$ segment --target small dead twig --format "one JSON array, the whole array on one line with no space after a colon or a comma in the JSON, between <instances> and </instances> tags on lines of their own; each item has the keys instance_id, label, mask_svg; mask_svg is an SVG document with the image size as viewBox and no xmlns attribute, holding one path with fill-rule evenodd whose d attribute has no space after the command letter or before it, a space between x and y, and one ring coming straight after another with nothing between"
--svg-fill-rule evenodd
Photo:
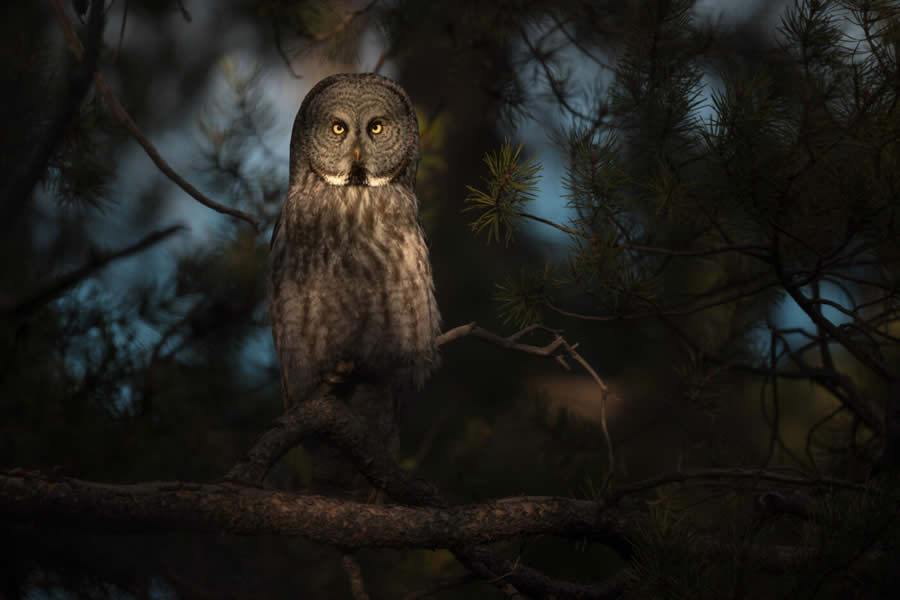
<instances>
[{"instance_id":1,"label":"small dead twig","mask_svg":"<svg viewBox=\"0 0 900 600\"><path fill-rule=\"evenodd\" d=\"M208 198L182 177L170 166L140 129L119 101L114 92L100 73L93 72L94 84L119 122L129 131L134 139L141 145L145 152L161 172L182 189L200 203L217 212L243 220L258 230L259 224L257 219L248 213L222 205ZM61 0L52 0L56 14L65 35L69 48L80 62L85 54L84 49L66 13Z\"/></svg>"},{"instance_id":2,"label":"small dead twig","mask_svg":"<svg viewBox=\"0 0 900 600\"><path fill-rule=\"evenodd\" d=\"M578 363L600 387L601 393L600 402L601 426L608 454L608 471L600 490L605 491L609 488L615 464L613 447L608 427L607 411L609 388L587 361L577 352L578 344L571 344L560 335L558 331L536 324L531 325L507 337L501 336L477 326L475 321L446 331L437 337L436 344L440 346L464 337L476 337L505 349L542 357L552 357L566 369L571 370L566 360L566 356ZM554 335L552 341L542 347L518 342L526 334L536 331L543 331Z\"/></svg>"},{"instance_id":3,"label":"small dead twig","mask_svg":"<svg viewBox=\"0 0 900 600\"><path fill-rule=\"evenodd\" d=\"M123 8L123 12L117 45L114 51L110 63L115 64L121 49L124 37L128 13L129 4L128 0L125 0Z\"/></svg>"},{"instance_id":4,"label":"small dead twig","mask_svg":"<svg viewBox=\"0 0 900 600\"><path fill-rule=\"evenodd\" d=\"M4 301L0 301L0 315L11 317L22 317L53 300L68 289L92 275L112 262L140 252L149 248L179 231L187 228L181 225L176 225L152 233L132 245L117 251L95 251L87 264L71 272L52 278L39 284L37 288L22 298Z\"/></svg>"}]
</instances>

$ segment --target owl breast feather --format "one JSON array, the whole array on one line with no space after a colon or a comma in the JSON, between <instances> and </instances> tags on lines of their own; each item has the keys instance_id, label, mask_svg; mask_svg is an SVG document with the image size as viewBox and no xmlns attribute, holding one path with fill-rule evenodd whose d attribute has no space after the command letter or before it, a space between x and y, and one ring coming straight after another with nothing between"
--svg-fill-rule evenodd
<instances>
[{"instance_id":1,"label":"owl breast feather","mask_svg":"<svg viewBox=\"0 0 900 600\"><path fill-rule=\"evenodd\" d=\"M329 185L319 180L292 190L283 208L280 225L273 241L270 263L271 308L275 343L287 384L292 388L292 397L305 394L340 361L351 360L359 371L411 380L405 383L420 385L433 366L436 354L434 341L440 326L427 248L419 221L416 197L408 189L393 185L374 187Z\"/></svg>"}]
</instances>

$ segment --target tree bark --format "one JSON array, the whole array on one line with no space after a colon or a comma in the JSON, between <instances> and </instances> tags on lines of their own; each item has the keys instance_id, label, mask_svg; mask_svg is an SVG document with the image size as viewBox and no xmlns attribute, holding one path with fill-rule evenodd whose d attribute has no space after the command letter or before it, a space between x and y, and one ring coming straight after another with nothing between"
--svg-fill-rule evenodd
<instances>
[{"instance_id":1,"label":"tree bark","mask_svg":"<svg viewBox=\"0 0 900 600\"><path fill-rule=\"evenodd\" d=\"M114 532L187 531L249 535L274 534L303 537L313 541L347 549L384 547L391 548L446 548L486 544L521 535L549 534L602 540L627 553L629 546L629 520L625 511L605 509L595 502L554 497L520 497L443 509L439 508L367 504L312 495L287 493L226 484L203 484L179 482L153 482L134 484L101 484L70 478L49 477L39 473L17 470L0 474L0 513L1 517Z\"/></svg>"}]
</instances>

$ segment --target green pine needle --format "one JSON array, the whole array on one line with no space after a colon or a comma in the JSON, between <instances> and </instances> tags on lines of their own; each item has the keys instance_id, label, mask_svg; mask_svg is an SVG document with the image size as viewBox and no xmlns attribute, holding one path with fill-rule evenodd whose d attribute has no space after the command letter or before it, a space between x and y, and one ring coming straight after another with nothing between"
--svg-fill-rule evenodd
<instances>
[{"instance_id":1,"label":"green pine needle","mask_svg":"<svg viewBox=\"0 0 900 600\"><path fill-rule=\"evenodd\" d=\"M514 219L520 215L522 208L536 197L538 183L542 166L534 158L520 159L522 144L514 149L507 138L498 152L485 153L484 159L491 176L483 178L487 192L468 185L464 211L479 211L479 215L470 225L476 235L487 228L489 242L502 239L507 246L513 238L515 223Z\"/></svg>"}]
</instances>

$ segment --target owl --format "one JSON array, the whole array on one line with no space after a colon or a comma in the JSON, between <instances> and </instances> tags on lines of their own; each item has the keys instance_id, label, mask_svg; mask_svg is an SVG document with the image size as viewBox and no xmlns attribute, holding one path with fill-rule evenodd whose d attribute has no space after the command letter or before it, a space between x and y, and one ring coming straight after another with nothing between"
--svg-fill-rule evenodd
<instances>
[{"instance_id":1,"label":"owl","mask_svg":"<svg viewBox=\"0 0 900 600\"><path fill-rule=\"evenodd\" d=\"M358 384L348 400L369 422L369 428L386 439L395 437L395 403L386 399L422 384L437 362L436 340L440 324L430 263L414 188L419 152L417 119L409 96L396 82L376 74L339 74L322 79L305 97L294 122L290 148L290 178L287 196L272 236L269 267L269 282L274 343L281 366L283 394L288 406L301 401L340 366L350 365L352 379Z\"/></svg>"}]
</instances>

